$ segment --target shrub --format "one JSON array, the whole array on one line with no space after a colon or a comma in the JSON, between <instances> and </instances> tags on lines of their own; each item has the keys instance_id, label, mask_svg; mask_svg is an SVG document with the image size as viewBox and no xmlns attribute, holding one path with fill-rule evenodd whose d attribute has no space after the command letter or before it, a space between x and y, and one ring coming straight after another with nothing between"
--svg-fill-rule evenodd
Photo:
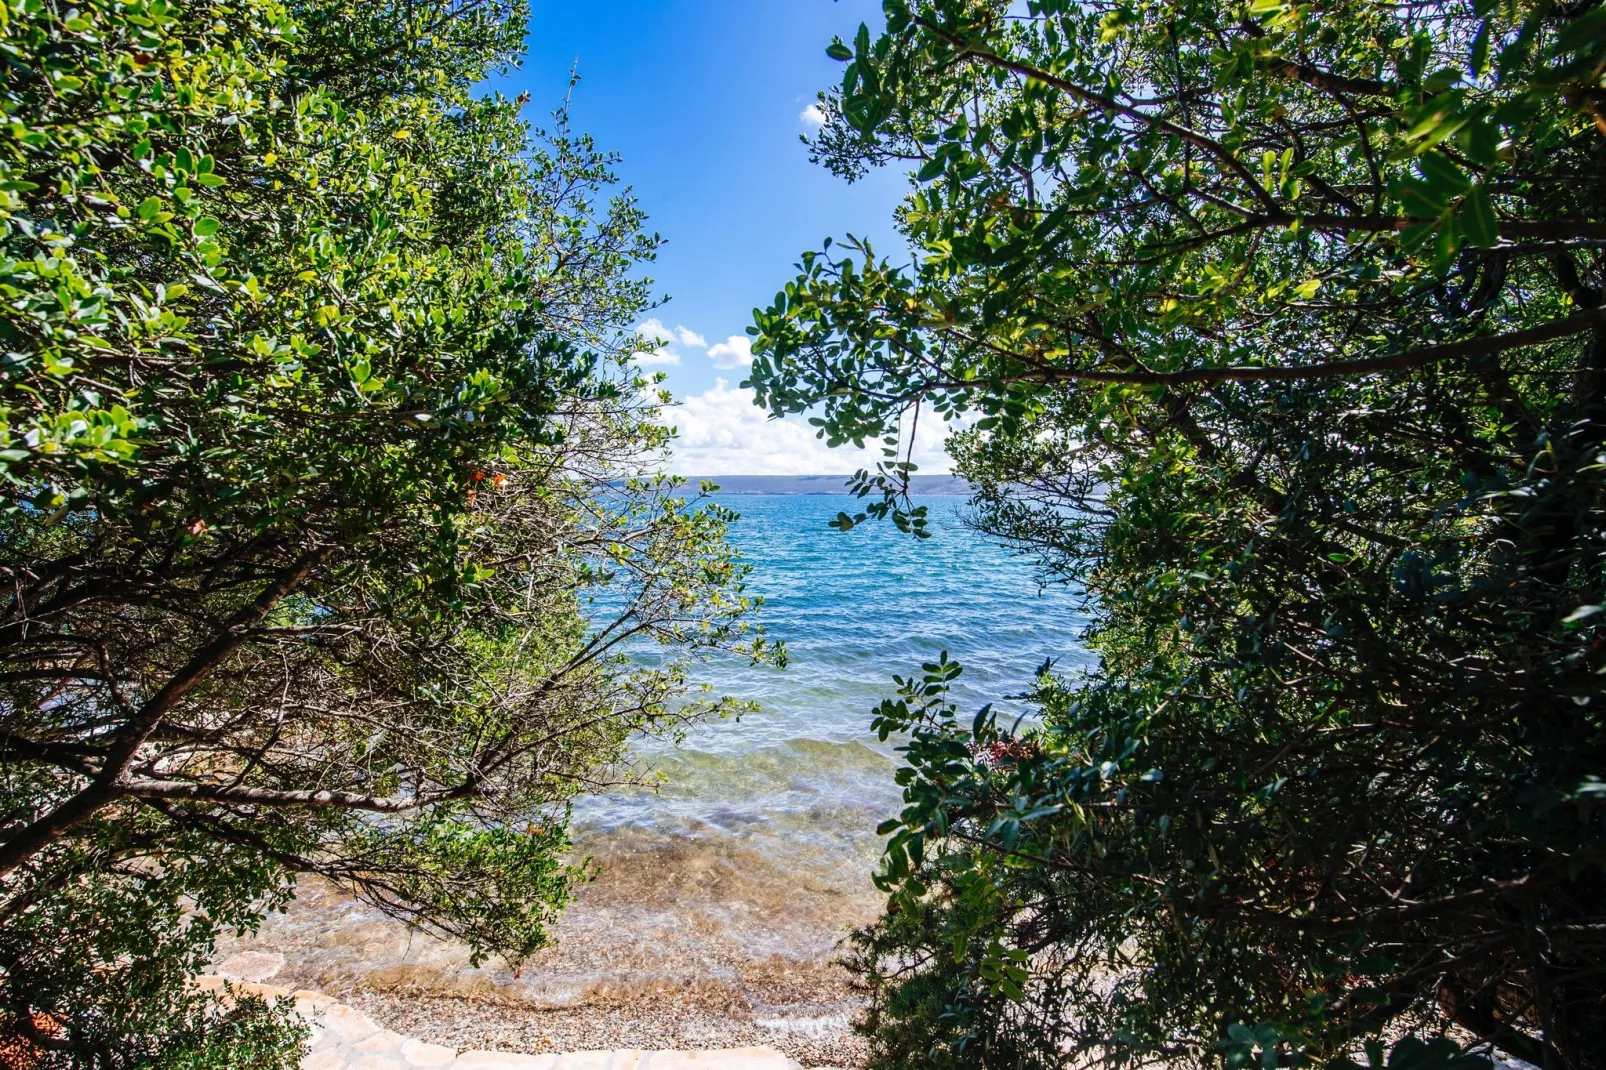
<instances>
[{"instance_id":1,"label":"shrub","mask_svg":"<svg viewBox=\"0 0 1606 1070\"><path fill-rule=\"evenodd\" d=\"M1364 1041L1462 1027L1479 1040L1543 1066L1592 1070L1606 1052L1603 914L1606 622L1606 311L1603 307L1606 11L1597 5L1433 1L1425 4L888 0L885 32L830 46L846 69L814 151L848 178L890 162L915 172L897 221L914 259L895 264L858 239L804 254L800 274L756 319L752 383L773 413L811 412L832 443L888 437L888 462L857 479L868 506L840 528L878 514L922 532L897 434L920 410L963 421L949 446L976 493L977 524L1038 554L1049 576L1081 587L1093 605L1095 669L1038 681L1039 720L1017 731L946 701L951 665L935 661L878 714L883 732L908 733L904 813L887 826L888 916L858 938L877 1066L1020 1066L1162 1062L1294 1065L1351 1058Z\"/></svg>"}]
</instances>

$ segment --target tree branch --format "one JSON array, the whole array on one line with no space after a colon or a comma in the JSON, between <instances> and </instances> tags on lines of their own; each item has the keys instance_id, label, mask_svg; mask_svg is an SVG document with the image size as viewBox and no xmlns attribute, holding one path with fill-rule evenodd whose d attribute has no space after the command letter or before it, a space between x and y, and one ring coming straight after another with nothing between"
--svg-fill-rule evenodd
<instances>
[{"instance_id":1,"label":"tree branch","mask_svg":"<svg viewBox=\"0 0 1606 1070\"><path fill-rule=\"evenodd\" d=\"M348 791L327 789L283 790L232 785L215 785L188 781L134 780L119 784L121 794L143 799L252 805L280 808L313 808L330 807L380 813L403 813L441 802L464 797L473 791L471 785L407 798L374 796Z\"/></svg>"},{"instance_id":2,"label":"tree branch","mask_svg":"<svg viewBox=\"0 0 1606 1070\"><path fill-rule=\"evenodd\" d=\"M1081 381L1102 383L1167 386L1195 383L1270 381L1292 381L1355 376L1410 369L1453 359L1481 356L1588 332L1606 325L1606 307L1519 331L1424 347L1385 357L1287 366L1235 366L1199 368L1170 372L1076 370L1045 367L1031 374L1008 378L1004 381ZM982 381L943 383L938 389L971 388Z\"/></svg>"},{"instance_id":3,"label":"tree branch","mask_svg":"<svg viewBox=\"0 0 1606 1070\"><path fill-rule=\"evenodd\" d=\"M961 38L924 19L916 18L914 22L959 50L961 58L969 57L989 66L1008 71L1053 87L1082 102L1098 108L1106 113L1131 119L1149 128L1175 136L1211 155L1224 164L1245 183L1256 198L1267 207L1275 209L1278 203L1265 189L1252 171L1225 146L1199 132L1129 106L1037 67L1007 58L967 43Z\"/></svg>"},{"instance_id":4,"label":"tree branch","mask_svg":"<svg viewBox=\"0 0 1606 1070\"><path fill-rule=\"evenodd\" d=\"M284 596L298 587L333 551L333 546L311 551L289 567L238 613L165 684L114 736L101 768L89 785L51 811L10 836L0 848L0 877L9 874L46 846L123 794L120 780L138 750L169 710L214 670L272 610Z\"/></svg>"}]
</instances>

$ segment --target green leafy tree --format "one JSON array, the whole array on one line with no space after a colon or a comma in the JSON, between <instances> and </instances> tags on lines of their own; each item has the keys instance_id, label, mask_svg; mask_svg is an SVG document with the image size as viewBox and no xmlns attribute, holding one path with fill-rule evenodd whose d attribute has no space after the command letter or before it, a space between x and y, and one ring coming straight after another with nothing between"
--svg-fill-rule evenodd
<instances>
[{"instance_id":1,"label":"green leafy tree","mask_svg":"<svg viewBox=\"0 0 1606 1070\"><path fill-rule=\"evenodd\" d=\"M93 0L75 7L7 0L0 4L0 574L0 1021L50 1065L294 1065L295 1032L257 1005L227 1011L185 986L223 929L249 929L288 897L295 874L328 876L394 915L516 962L543 945L548 921L587 871L566 861L565 800L609 778L627 740L723 705L685 696L688 659L716 649L769 658L724 531L730 514L647 470L667 441L657 383L634 372L630 327L650 298L637 270L658 247L629 193L613 190L612 159L566 125L532 131L516 102L470 90L519 56L525 6L478 0L366 5L260 0Z\"/></svg>"},{"instance_id":2,"label":"green leafy tree","mask_svg":"<svg viewBox=\"0 0 1606 1070\"><path fill-rule=\"evenodd\" d=\"M954 664L935 662L878 711L882 733L908 733L904 813L886 826L888 914L855 945L873 1002L867 1026L879 1066L1068 1066L1088 1060L1279 1066L1361 1057L1362 1042L1456 1027L1543 1067L1590 1070L1606 1065L1606 688L1606 306L1606 8L1586 3L1433 0L1413 5L1204 0L887 0L885 31L830 45L845 69L813 151L848 179L885 164L914 172L896 221L913 259L894 263L860 240L803 254L799 275L756 318L752 385L774 414L809 413L831 443L885 439L888 461L857 478L868 507L838 527L878 515L923 532L897 430L922 408L959 423L949 447L976 491L976 523L1039 554L1048 573L1088 593L1095 669L1038 680L1039 722L1017 731L947 700ZM1403 1066L1456 1061L1455 1047L1413 1040L1388 1056Z\"/></svg>"}]
</instances>

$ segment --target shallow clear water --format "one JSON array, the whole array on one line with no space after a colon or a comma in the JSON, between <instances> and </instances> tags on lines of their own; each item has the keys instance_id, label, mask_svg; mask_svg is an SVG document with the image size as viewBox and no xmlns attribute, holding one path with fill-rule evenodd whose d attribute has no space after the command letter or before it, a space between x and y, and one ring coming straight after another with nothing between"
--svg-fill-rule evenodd
<instances>
[{"instance_id":1,"label":"shallow clear water","mask_svg":"<svg viewBox=\"0 0 1606 1070\"><path fill-rule=\"evenodd\" d=\"M926 495L936 535L920 542L875 523L843 535L825 525L851 499L812 495L731 495L723 500L743 515L731 534L754 566L750 585L767 599L764 623L790 650L788 669L755 668L729 659L704 664L696 676L726 694L759 701L760 713L695 726L678 749L654 740L638 745L636 754L667 776L662 789L580 799L575 808L576 845L601 867L552 928L554 943L517 972L494 960L475 967L461 944L427 938L322 884L308 883L290 912L223 948L279 951L287 957L282 982L345 994L377 989L509 999L549 1009L636 999L725 1022L736 1008L752 1022L844 1021L855 1000L833 958L846 931L875 917L883 902L869 881L882 843L873 830L901 806L894 775L897 741L879 742L869 731L873 707L895 690L891 674L912 675L944 649L966 667L955 690L964 710L991 701L1007 710L1046 657L1072 669L1086 658L1076 640L1084 624L1073 591L1038 588L1030 563L962 526L963 497Z\"/></svg>"},{"instance_id":2,"label":"shallow clear water","mask_svg":"<svg viewBox=\"0 0 1606 1070\"><path fill-rule=\"evenodd\" d=\"M899 790L893 782L896 740L882 743L869 731L875 705L894 692L893 673L909 676L944 650L965 666L956 691L962 710L992 702L1002 710L1025 708L1007 698L1025 689L1046 657L1069 669L1086 660L1076 638L1086 623L1073 592L1057 586L1041 589L1029 561L964 526L965 498L927 495L934 537L918 541L873 522L845 534L826 526L839 509L855 510L853 499L816 494L739 494L720 498L742 515L731 535L753 567L749 586L767 599L762 619L772 636L787 642L790 665L782 671L720 659L701 666L696 676L723 693L760 702L759 713L695 726L678 748L654 741L639 745L636 753L667 777L658 793L636 791L582 800L575 811L581 845L607 853L620 840L689 840L724 858L762 857L768 879L791 876L776 893L802 879L847 893L865 889L880 846L873 828L900 808ZM823 929L817 939L780 939L802 955L831 942Z\"/></svg>"}]
</instances>

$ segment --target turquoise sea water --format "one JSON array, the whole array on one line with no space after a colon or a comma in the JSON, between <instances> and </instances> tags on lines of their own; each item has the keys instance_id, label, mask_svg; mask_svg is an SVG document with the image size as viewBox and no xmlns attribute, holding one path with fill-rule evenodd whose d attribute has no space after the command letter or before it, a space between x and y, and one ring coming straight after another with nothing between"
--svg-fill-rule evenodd
<instances>
[{"instance_id":1,"label":"turquoise sea water","mask_svg":"<svg viewBox=\"0 0 1606 1070\"><path fill-rule=\"evenodd\" d=\"M827 520L856 504L844 495L722 493L721 500L742 514L731 535L754 568L749 585L767 600L763 620L771 635L787 643L790 665L781 671L718 660L701 666L696 676L724 693L759 702L760 713L695 726L679 747L648 740L636 752L667 778L657 793L630 791L582 800L575 813L582 846L612 857L655 857L659 880L640 887L643 904L663 893L665 910L685 909L685 875L669 871L681 866L723 875L704 906L733 923L759 915L788 924L755 925L743 938L782 953L813 954L829 946L843 922L856 920L880 846L873 828L900 808L899 790L893 782L896 739L882 744L870 731L873 707L896 690L891 674L910 675L945 650L965 666L956 692L964 710L989 702L1008 710L1046 657L1069 669L1086 662L1076 638L1086 623L1074 593L1057 586L1041 589L1030 561L965 527L962 495L926 495L935 537L917 541L884 524L868 524L846 534L827 527ZM794 894L799 887L819 894L809 911Z\"/></svg>"},{"instance_id":2,"label":"turquoise sea water","mask_svg":"<svg viewBox=\"0 0 1606 1070\"><path fill-rule=\"evenodd\" d=\"M577 854L593 858L600 871L553 924L553 944L518 972L492 961L475 967L460 944L427 940L326 886L305 887L289 915L273 917L245 947L286 953L294 984L334 991L371 985L571 1007L590 1001L637 997L683 1007L746 1007L757 1020L844 1031L854 998L834 960L849 929L874 919L884 903L870 882L882 846L874 828L901 807L894 774L897 740L878 741L869 730L874 706L895 690L891 674L915 675L944 649L966 666L956 692L966 711L990 701L1009 709L1046 657L1071 670L1086 659L1076 640L1085 624L1074 593L1057 587L1040 592L1031 563L965 528L963 496L926 494L936 537L919 542L877 523L843 535L825 522L856 503L835 494L731 494L723 499L742 515L731 534L754 567L750 585L767 598L765 624L790 647L790 667L778 671L720 659L701 666L696 676L724 693L760 702L758 713L694 726L678 748L662 740L641 741L634 756L665 775L661 791L626 790L578 799L574 812ZM748 489L840 488L840 480L767 481L739 480Z\"/></svg>"},{"instance_id":3,"label":"turquoise sea water","mask_svg":"<svg viewBox=\"0 0 1606 1070\"><path fill-rule=\"evenodd\" d=\"M836 961L848 931L875 918L885 903L870 883L882 844L874 828L901 807L895 772L898 740L878 741L870 731L873 707L895 690L891 674L913 675L945 649L965 666L956 695L966 711L990 701L1008 710L1046 657L1072 670L1086 659L1076 640L1085 624L1073 591L1038 587L1031 563L964 527L964 497L925 493L936 536L919 542L882 523L839 534L826 521L857 503L838 494L728 494L723 500L742 515L731 534L752 565L751 587L767 599L764 622L789 648L790 666L781 671L715 659L695 674L723 693L759 702L759 713L693 726L679 747L658 739L638 742L634 756L666 777L659 791L626 790L578 799L573 812L577 855L592 858L599 873L551 925L552 944L518 971L494 960L475 966L462 944L426 939L327 885L305 885L290 913L269 918L258 935L225 948L276 951L286 955L286 982L336 992L373 987L520 1001L557 1008L635 998L721 1014L736 1006L766 1029L844 1031L856 999ZM731 481L748 489L838 489L840 480L747 480ZM725 1034L685 1046L719 1046Z\"/></svg>"}]
</instances>

